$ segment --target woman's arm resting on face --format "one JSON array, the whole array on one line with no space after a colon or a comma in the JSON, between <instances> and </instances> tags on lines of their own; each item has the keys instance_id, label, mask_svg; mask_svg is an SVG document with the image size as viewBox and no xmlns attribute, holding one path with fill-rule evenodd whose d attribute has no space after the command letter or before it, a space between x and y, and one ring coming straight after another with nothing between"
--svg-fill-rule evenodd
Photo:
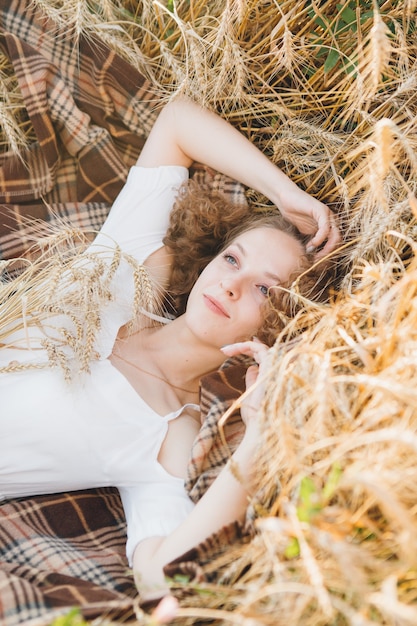
<instances>
[{"instance_id":1,"label":"woman's arm resting on face","mask_svg":"<svg viewBox=\"0 0 417 626\"><path fill-rule=\"evenodd\" d=\"M227 464L182 524L167 537L153 537L142 541L137 547L134 553L133 562L136 583L141 594L142 601L154 599L166 594L168 590L163 575L163 567L172 560L194 547L224 526L233 522L243 520L249 501L248 485L250 485L254 459L259 440L259 426L257 416L257 411L263 399L264 393L264 384L255 385L258 377L261 383L264 379L264 371L268 366L268 347L255 340L231 345L222 349L225 354L231 356L243 353L253 357L258 364L249 368L246 377L246 387L254 385L254 389L247 397L242 404L241 414L246 426L245 434L241 443L231 458L233 462ZM233 469L238 468L238 479Z\"/></svg>"},{"instance_id":2,"label":"woman's arm resting on face","mask_svg":"<svg viewBox=\"0 0 417 626\"><path fill-rule=\"evenodd\" d=\"M162 165L180 165L189 167L193 161L203 163L225 174L262 193L276 205L286 218L293 222L302 233L312 235L311 245L316 247L327 241L320 255L330 252L340 242L340 235L331 212L328 207L302 190L294 183L241 133L222 118L186 98L179 98L167 104L161 112L136 163L145 167L156 167Z\"/></svg>"}]
</instances>

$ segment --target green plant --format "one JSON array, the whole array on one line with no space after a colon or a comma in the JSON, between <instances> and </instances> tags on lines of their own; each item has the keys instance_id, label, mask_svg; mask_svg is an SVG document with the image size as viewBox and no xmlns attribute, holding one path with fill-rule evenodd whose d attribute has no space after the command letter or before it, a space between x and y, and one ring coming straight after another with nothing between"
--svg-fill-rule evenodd
<instances>
[{"instance_id":1,"label":"green plant","mask_svg":"<svg viewBox=\"0 0 417 626\"><path fill-rule=\"evenodd\" d=\"M358 66L358 33L368 31L372 28L376 14L375 8L378 7L377 12L386 28L387 34L395 33L395 23L391 17L388 9L384 9L385 2L380 0L376 3L369 0L350 0L344 3L337 3L334 10L323 11L316 3L311 2L307 12L315 29L310 33L310 45L317 48L314 58L319 59L325 58L323 69L325 73L341 68L347 74L356 73ZM307 72L310 76L315 72L316 68L309 66Z\"/></svg>"},{"instance_id":2,"label":"green plant","mask_svg":"<svg viewBox=\"0 0 417 626\"><path fill-rule=\"evenodd\" d=\"M88 622L85 621L81 614L80 610L77 608L73 608L66 614L55 618L51 624L51 626L88 626Z\"/></svg>"}]
</instances>

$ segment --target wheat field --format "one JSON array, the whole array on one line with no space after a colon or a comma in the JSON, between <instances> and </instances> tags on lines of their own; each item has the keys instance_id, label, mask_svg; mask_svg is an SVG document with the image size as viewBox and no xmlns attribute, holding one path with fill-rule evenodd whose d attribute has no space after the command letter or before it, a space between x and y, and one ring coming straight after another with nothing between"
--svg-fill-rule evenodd
<instances>
[{"instance_id":1,"label":"wheat field","mask_svg":"<svg viewBox=\"0 0 417 626\"><path fill-rule=\"evenodd\" d=\"M282 342L301 337L289 352L278 341L273 356L262 415L263 443L253 487L252 520L255 532L251 543L228 550L212 565L217 581L184 597L175 624L237 624L241 626L414 626L417 622L417 215L417 73L416 0L316 0L130 0L32 0L57 21L62 20L76 43L79 34L98 36L156 84L166 100L182 92L223 115L281 167L299 185L331 206L338 216L344 239L343 248L327 261L337 269L338 285L327 304L304 302L281 338ZM25 116L14 77L5 59L0 57L1 84L0 111L0 149L18 151L34 137ZM255 207L262 208L266 200L249 189L248 196ZM149 620L138 613L138 623Z\"/></svg>"}]
</instances>

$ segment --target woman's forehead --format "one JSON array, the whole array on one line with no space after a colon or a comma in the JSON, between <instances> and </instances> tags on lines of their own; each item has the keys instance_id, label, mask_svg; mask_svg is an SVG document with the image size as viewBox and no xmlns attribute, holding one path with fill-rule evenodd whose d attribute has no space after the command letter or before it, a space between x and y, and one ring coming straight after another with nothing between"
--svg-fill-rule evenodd
<instances>
[{"instance_id":1,"label":"woman's forehead","mask_svg":"<svg viewBox=\"0 0 417 626\"><path fill-rule=\"evenodd\" d=\"M236 245L241 248L246 252L262 247L264 252L278 250L288 249L300 254L304 254L304 245L292 235L282 230L276 228L262 225L262 226L255 227L241 233L234 238L231 243Z\"/></svg>"},{"instance_id":2,"label":"woman's forehead","mask_svg":"<svg viewBox=\"0 0 417 626\"><path fill-rule=\"evenodd\" d=\"M291 235L275 228L265 227L258 227L245 232L236 237L231 244L252 268L276 284L285 284L292 273L302 268L302 260L305 256L305 251L302 243Z\"/></svg>"}]
</instances>

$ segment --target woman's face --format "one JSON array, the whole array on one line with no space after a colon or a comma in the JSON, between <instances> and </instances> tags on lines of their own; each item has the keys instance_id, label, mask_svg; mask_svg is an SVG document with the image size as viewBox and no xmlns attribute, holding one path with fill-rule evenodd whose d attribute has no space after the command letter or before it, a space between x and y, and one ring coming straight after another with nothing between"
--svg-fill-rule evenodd
<instances>
[{"instance_id":1,"label":"woman's face","mask_svg":"<svg viewBox=\"0 0 417 626\"><path fill-rule=\"evenodd\" d=\"M258 227L241 234L206 266L193 287L188 300L186 314L187 323L192 332L208 343L220 347L226 344L249 339L255 335L262 323L262 308L268 297L268 289L277 285L286 284L292 273L301 267L302 258L305 253L302 244L290 235L274 228Z\"/></svg>"}]
</instances>

